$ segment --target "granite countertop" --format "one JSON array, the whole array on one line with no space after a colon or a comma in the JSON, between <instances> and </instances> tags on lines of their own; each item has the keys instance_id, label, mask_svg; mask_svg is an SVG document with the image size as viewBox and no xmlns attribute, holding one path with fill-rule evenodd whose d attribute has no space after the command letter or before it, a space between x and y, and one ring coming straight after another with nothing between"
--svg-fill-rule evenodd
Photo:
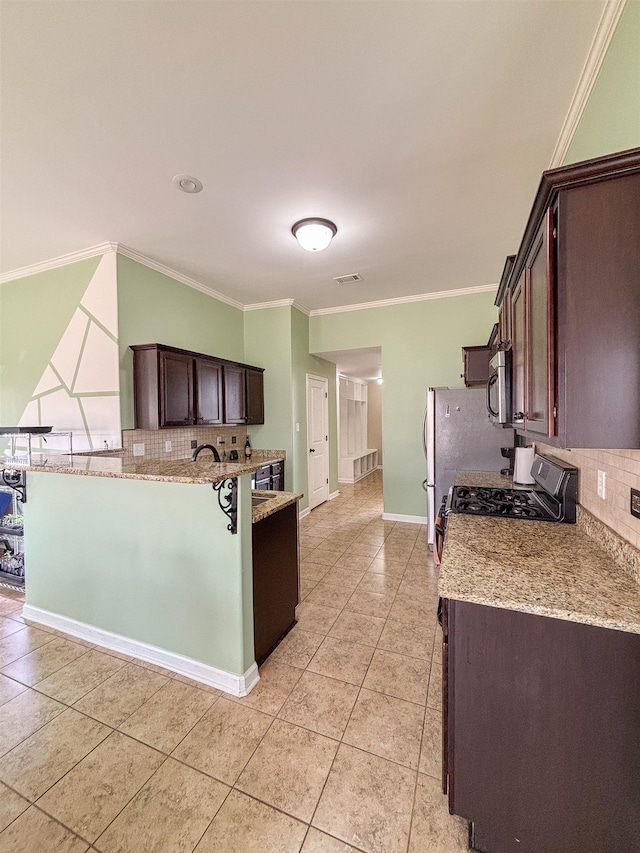
<instances>
[{"instance_id":1,"label":"granite countertop","mask_svg":"<svg viewBox=\"0 0 640 853\"><path fill-rule=\"evenodd\" d=\"M489 488L501 488L530 489L534 486L532 484L526 485L515 483L511 475L503 475L498 471L493 472L477 471L461 471L456 473L454 481L454 485L474 486Z\"/></svg>"},{"instance_id":2,"label":"granite countertop","mask_svg":"<svg viewBox=\"0 0 640 853\"><path fill-rule=\"evenodd\" d=\"M72 474L78 475L200 484L207 484L255 472L268 462L283 460L286 455L284 451L270 450L254 454L249 461L242 459L237 462L216 463L211 454L204 454L194 463L188 458L170 460L139 457L120 452L99 452L92 455L75 454L71 457L64 455L51 456L42 464L25 465L12 463L2 467L23 469L29 471Z\"/></svg>"},{"instance_id":3,"label":"granite countertop","mask_svg":"<svg viewBox=\"0 0 640 853\"><path fill-rule=\"evenodd\" d=\"M280 491L252 490L252 496L269 498L263 502L252 507L252 524L259 522L302 498L304 494Z\"/></svg>"},{"instance_id":4,"label":"granite countertop","mask_svg":"<svg viewBox=\"0 0 640 853\"><path fill-rule=\"evenodd\" d=\"M444 550L439 579L439 593L442 597L519 611L640 634L640 585L586 529L587 512L581 511L578 524L557 523L456 514L448 515Z\"/></svg>"}]
</instances>

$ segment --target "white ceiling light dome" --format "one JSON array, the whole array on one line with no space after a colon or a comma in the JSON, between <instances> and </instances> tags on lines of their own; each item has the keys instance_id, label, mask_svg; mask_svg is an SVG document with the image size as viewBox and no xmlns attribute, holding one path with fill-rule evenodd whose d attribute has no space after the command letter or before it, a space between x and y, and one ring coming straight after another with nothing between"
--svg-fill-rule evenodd
<instances>
[{"instance_id":1,"label":"white ceiling light dome","mask_svg":"<svg viewBox=\"0 0 640 853\"><path fill-rule=\"evenodd\" d=\"M296 222L292 227L292 233L302 248L308 251L315 252L325 249L329 244L337 232L337 228L335 224L327 219L319 218L306 218Z\"/></svg>"}]
</instances>

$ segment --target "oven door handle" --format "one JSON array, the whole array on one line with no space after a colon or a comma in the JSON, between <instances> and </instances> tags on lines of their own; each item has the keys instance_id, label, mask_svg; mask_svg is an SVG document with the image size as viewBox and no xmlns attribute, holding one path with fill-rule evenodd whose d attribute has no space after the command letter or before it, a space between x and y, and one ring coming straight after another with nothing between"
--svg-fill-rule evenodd
<instances>
[{"instance_id":1,"label":"oven door handle","mask_svg":"<svg viewBox=\"0 0 640 853\"><path fill-rule=\"evenodd\" d=\"M498 378L498 374L494 372L489 378L487 382L486 391L486 404L488 412L491 416L495 417L499 417L499 413L493 410L491 403L491 388Z\"/></svg>"}]
</instances>

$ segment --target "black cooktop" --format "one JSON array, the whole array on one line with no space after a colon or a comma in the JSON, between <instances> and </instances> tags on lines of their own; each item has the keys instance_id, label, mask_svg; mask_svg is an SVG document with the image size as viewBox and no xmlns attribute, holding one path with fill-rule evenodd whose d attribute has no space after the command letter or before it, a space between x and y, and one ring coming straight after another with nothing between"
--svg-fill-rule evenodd
<instances>
[{"instance_id":1,"label":"black cooktop","mask_svg":"<svg viewBox=\"0 0 640 853\"><path fill-rule=\"evenodd\" d=\"M574 523L576 519L577 487L577 470L563 461L550 456L536 455L530 472L536 484L530 489L499 488L460 485L451 487L447 500L445 516L449 512L487 516Z\"/></svg>"},{"instance_id":2,"label":"black cooktop","mask_svg":"<svg viewBox=\"0 0 640 853\"><path fill-rule=\"evenodd\" d=\"M453 486L448 510L453 512L486 516L499 516L513 518L524 518L532 520L552 520L550 508L542 504L541 500L533 490L523 490L481 487L459 486Z\"/></svg>"}]
</instances>

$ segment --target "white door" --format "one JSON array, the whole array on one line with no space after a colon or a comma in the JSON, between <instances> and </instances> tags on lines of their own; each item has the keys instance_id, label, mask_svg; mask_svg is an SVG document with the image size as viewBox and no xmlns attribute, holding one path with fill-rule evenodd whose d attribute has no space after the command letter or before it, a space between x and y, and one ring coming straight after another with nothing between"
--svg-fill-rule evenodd
<instances>
[{"instance_id":1,"label":"white door","mask_svg":"<svg viewBox=\"0 0 640 853\"><path fill-rule=\"evenodd\" d=\"M307 374L307 425L308 487L309 508L312 509L328 499L329 493L328 416L328 379Z\"/></svg>"}]
</instances>

